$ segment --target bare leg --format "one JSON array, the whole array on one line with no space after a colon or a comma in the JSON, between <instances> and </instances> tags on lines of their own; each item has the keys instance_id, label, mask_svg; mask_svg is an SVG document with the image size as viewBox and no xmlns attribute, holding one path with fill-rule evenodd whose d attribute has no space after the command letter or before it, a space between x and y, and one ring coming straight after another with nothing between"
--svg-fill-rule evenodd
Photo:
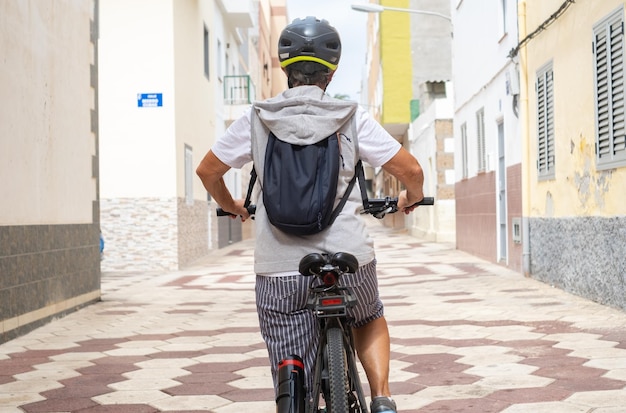
<instances>
[{"instance_id":1,"label":"bare leg","mask_svg":"<svg viewBox=\"0 0 626 413\"><path fill-rule=\"evenodd\" d=\"M356 350L367 376L370 386L372 398L378 396L390 396L389 381L390 343L388 328L385 317L381 317L361 327L353 329Z\"/></svg>"}]
</instances>

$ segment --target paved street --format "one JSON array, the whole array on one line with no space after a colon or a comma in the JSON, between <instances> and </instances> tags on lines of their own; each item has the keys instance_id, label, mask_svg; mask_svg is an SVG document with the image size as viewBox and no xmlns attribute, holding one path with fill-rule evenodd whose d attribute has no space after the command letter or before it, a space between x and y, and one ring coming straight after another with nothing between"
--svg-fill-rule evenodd
<instances>
[{"instance_id":1,"label":"paved street","mask_svg":"<svg viewBox=\"0 0 626 413\"><path fill-rule=\"evenodd\" d=\"M384 228L374 221L371 226L377 242L381 290L392 337L392 364L391 387L401 413L450 412L485 413L622 413L626 411L626 313L579 298L456 250L449 245L429 243ZM219 251L194 268L170 273L103 273L102 301L0 346L0 412L58 413L241 412L275 412L266 351L258 330L254 302L251 241L246 241Z\"/></svg>"}]
</instances>

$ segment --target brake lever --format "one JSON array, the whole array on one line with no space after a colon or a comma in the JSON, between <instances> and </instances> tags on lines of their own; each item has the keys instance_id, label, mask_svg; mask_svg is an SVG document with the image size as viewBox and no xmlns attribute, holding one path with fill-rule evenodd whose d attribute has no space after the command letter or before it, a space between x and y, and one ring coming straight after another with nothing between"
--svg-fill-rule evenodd
<instances>
[{"instance_id":1,"label":"brake lever","mask_svg":"<svg viewBox=\"0 0 626 413\"><path fill-rule=\"evenodd\" d=\"M381 211L374 214L372 215L376 218L378 219L382 219L386 216L385 215L391 212L395 212L393 207L390 206Z\"/></svg>"}]
</instances>

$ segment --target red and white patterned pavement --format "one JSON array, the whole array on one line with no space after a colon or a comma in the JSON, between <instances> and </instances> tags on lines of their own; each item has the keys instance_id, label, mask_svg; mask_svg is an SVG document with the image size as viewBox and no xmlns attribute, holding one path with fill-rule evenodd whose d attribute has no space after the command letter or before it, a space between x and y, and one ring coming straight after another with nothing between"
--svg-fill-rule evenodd
<instances>
[{"instance_id":1,"label":"red and white patterned pavement","mask_svg":"<svg viewBox=\"0 0 626 413\"><path fill-rule=\"evenodd\" d=\"M593 303L453 249L450 245L424 242L400 232L386 229L375 222L371 227L377 242L381 290L392 337L391 388L401 413L452 412L481 413L626 413L626 313ZM101 301L0 346L0 412L56 413L71 412L90 413L213 412L218 413L275 412L266 351L258 330L254 302L251 241L245 241L219 251L189 270L166 273L130 272L103 273Z\"/></svg>"}]
</instances>

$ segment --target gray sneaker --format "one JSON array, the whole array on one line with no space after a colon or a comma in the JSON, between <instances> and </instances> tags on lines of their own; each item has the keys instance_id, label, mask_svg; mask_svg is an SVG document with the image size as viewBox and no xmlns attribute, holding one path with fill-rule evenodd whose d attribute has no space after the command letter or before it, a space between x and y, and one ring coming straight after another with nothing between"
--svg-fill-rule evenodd
<instances>
[{"instance_id":1,"label":"gray sneaker","mask_svg":"<svg viewBox=\"0 0 626 413\"><path fill-rule=\"evenodd\" d=\"M371 413L397 413L396 408L396 404L390 397L380 396L373 398L370 407Z\"/></svg>"}]
</instances>

